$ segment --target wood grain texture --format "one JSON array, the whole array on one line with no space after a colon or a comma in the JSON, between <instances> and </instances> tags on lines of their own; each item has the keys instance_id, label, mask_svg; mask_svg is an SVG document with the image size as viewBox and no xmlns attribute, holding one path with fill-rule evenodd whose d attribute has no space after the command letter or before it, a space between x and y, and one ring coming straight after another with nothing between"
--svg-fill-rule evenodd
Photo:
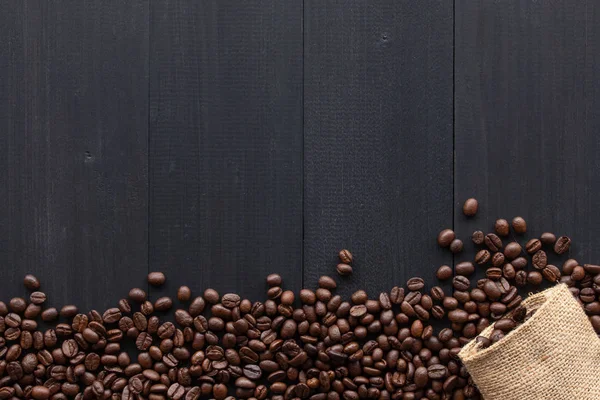
<instances>
[{"instance_id":1,"label":"wood grain texture","mask_svg":"<svg viewBox=\"0 0 600 400\"><path fill-rule=\"evenodd\" d=\"M466 237L477 227L490 230L496 218L512 219L515 215L522 215L528 222L529 238L550 231L572 237L574 244L569 255L584 263L600 259L600 249L597 245L600 229L599 201L596 193L600 188L600 135L600 84L597 77L600 70L600 8L596 2L553 1L549 2L521 1L500 2L482 1L456 1L456 159L455 194L457 210L466 198L473 196L480 200L480 213L474 220L467 220L458 212L455 221L458 232Z\"/></svg>"},{"instance_id":2,"label":"wood grain texture","mask_svg":"<svg viewBox=\"0 0 600 400\"><path fill-rule=\"evenodd\" d=\"M421 276L431 283L436 269L441 263L452 263L452 255L438 248L435 239L439 230L452 225L452 25L452 3L445 1L410 2L386 1L369 2L357 1L335 2L306 0L305 5L305 145L304 149L305 177L305 238L304 242L305 284L314 288L321 273L335 276L338 249L349 248L356 258L353 278L344 281L338 293L347 294L361 287L371 295L403 283L413 275Z\"/></svg>"},{"instance_id":3,"label":"wood grain texture","mask_svg":"<svg viewBox=\"0 0 600 400\"><path fill-rule=\"evenodd\" d=\"M109 306L125 295L127 287L147 271L147 205L148 15L146 1L102 3L92 1L14 2L3 1L0 5L0 134L0 197L4 202L0 217L0 291L6 301L10 296L26 294L21 282L25 273L32 272L39 277L52 305L59 306L73 301L83 309Z\"/></svg>"},{"instance_id":4,"label":"wood grain texture","mask_svg":"<svg viewBox=\"0 0 600 400\"><path fill-rule=\"evenodd\" d=\"M185 282L196 294L211 286L222 292L235 291L253 300L264 299L266 287L264 279L268 273L278 272L283 275L287 288L300 288L302 272L302 2L266 0L262 1L164 1L151 3L150 148L150 268L167 272L170 292Z\"/></svg>"}]
</instances>

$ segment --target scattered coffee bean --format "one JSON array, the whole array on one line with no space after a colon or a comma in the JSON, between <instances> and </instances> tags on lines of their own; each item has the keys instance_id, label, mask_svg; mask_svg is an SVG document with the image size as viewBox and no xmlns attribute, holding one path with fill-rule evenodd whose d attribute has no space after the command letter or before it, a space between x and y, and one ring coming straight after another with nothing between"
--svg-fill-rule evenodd
<instances>
[{"instance_id":1,"label":"scattered coffee bean","mask_svg":"<svg viewBox=\"0 0 600 400\"><path fill-rule=\"evenodd\" d=\"M452 242L455 238L455 234L453 230L449 229L443 229L439 234L437 239L438 243L441 247L449 247Z\"/></svg>"},{"instance_id":2,"label":"scattered coffee bean","mask_svg":"<svg viewBox=\"0 0 600 400\"><path fill-rule=\"evenodd\" d=\"M150 285L158 287L164 284L166 280L164 273L160 272L152 272L148 274L147 280Z\"/></svg>"},{"instance_id":3,"label":"scattered coffee bean","mask_svg":"<svg viewBox=\"0 0 600 400\"><path fill-rule=\"evenodd\" d=\"M500 236L508 236L510 227L508 221L504 219L498 219L495 223L495 229L496 233Z\"/></svg>"},{"instance_id":4,"label":"scattered coffee bean","mask_svg":"<svg viewBox=\"0 0 600 400\"><path fill-rule=\"evenodd\" d=\"M472 242L477 245L480 245L484 243L485 234L482 231L478 230L476 231L474 231L472 235Z\"/></svg>"},{"instance_id":5,"label":"scattered coffee bean","mask_svg":"<svg viewBox=\"0 0 600 400\"><path fill-rule=\"evenodd\" d=\"M348 276L352 274L353 270L353 269L349 264L341 263L339 264L338 264L336 269L337 269L338 274L342 276Z\"/></svg>"},{"instance_id":6,"label":"scattered coffee bean","mask_svg":"<svg viewBox=\"0 0 600 400\"><path fill-rule=\"evenodd\" d=\"M339 258L342 263L347 264L352 264L353 260L353 257L350 251L346 249L344 249L339 252Z\"/></svg>"},{"instance_id":7,"label":"scattered coffee bean","mask_svg":"<svg viewBox=\"0 0 600 400\"><path fill-rule=\"evenodd\" d=\"M541 241L543 245L551 246L555 246L554 245L556 241L556 236L552 233L548 232L544 232L540 237L540 241Z\"/></svg>"},{"instance_id":8,"label":"scattered coffee bean","mask_svg":"<svg viewBox=\"0 0 600 400\"><path fill-rule=\"evenodd\" d=\"M478 210L478 201L474 198L469 198L464 202L463 207L463 212L465 216L471 217L476 215Z\"/></svg>"},{"instance_id":9,"label":"scattered coffee bean","mask_svg":"<svg viewBox=\"0 0 600 400\"><path fill-rule=\"evenodd\" d=\"M23 281L25 287L29 290L34 291L39 289L40 287L40 283L38 279L38 278L31 274L26 274Z\"/></svg>"},{"instance_id":10,"label":"scattered coffee bean","mask_svg":"<svg viewBox=\"0 0 600 400\"><path fill-rule=\"evenodd\" d=\"M569 237L565 236L560 236L556 241L554 245L554 249L555 253L560 255L566 253L569 249L571 244L571 240Z\"/></svg>"},{"instance_id":11,"label":"scattered coffee bean","mask_svg":"<svg viewBox=\"0 0 600 400\"><path fill-rule=\"evenodd\" d=\"M446 280L450 279L453 275L453 271L452 268L447 265L443 265L438 268L438 269L436 273L437 278L440 280Z\"/></svg>"},{"instance_id":12,"label":"scattered coffee bean","mask_svg":"<svg viewBox=\"0 0 600 400\"><path fill-rule=\"evenodd\" d=\"M177 297L180 302L186 302L190 301L192 295L191 290L188 286L180 286L177 292Z\"/></svg>"},{"instance_id":13,"label":"scattered coffee bean","mask_svg":"<svg viewBox=\"0 0 600 400\"><path fill-rule=\"evenodd\" d=\"M514 218L513 217L512 224L513 230L518 234L525 234L527 230L527 226L526 222L522 217L518 216Z\"/></svg>"},{"instance_id":14,"label":"scattered coffee bean","mask_svg":"<svg viewBox=\"0 0 600 400\"><path fill-rule=\"evenodd\" d=\"M463 248L463 242L459 239L454 239L451 243L449 247L450 251L455 254L458 253L462 252Z\"/></svg>"}]
</instances>

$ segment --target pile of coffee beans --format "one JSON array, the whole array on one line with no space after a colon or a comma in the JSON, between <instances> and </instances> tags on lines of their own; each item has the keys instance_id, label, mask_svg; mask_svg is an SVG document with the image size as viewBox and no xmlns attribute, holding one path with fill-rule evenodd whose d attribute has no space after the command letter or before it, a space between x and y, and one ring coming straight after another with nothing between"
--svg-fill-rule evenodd
<instances>
[{"instance_id":1,"label":"pile of coffee beans","mask_svg":"<svg viewBox=\"0 0 600 400\"><path fill-rule=\"evenodd\" d=\"M158 316L176 307L170 296L151 300L143 289L133 288L113 309L84 312L71 304L58 309L45 306L47 299L37 278L27 274L23 283L31 292L29 299L15 298L0 304L0 399L173 399L308 399L312 400L399 399L480 399L480 394L457 356L462 346L475 338L494 321L497 329L486 347L530 316L519 308L521 303L520 287L558 281L566 283L585 309L595 329L600 332L600 266L567 259L561 269L549 263L546 251L565 255L572 241L567 237L547 233L528 241L509 238L511 232L520 237L528 231L524 218L516 217L510 223L502 218L495 222L493 232L474 231L471 240L480 248L453 267L439 266L437 278L452 281L452 294L440 286L429 287L417 276L374 297L359 289L347 300L335 294L338 282L330 276L321 276L316 289L304 288L298 294L284 289L282 278L276 274L268 275L265 301L251 301L233 293L221 294L210 288L199 294L182 285L177 292L178 303L186 306L173 310L174 322ZM464 244L451 229L441 230L437 243L458 255L464 251ZM353 255L347 250L341 250L336 270L343 278L352 274ZM151 286L162 286L168 278L161 272L151 272L146 279ZM464 215L471 217L477 213L478 201L470 198L463 206ZM485 279L471 280L478 268L485 268Z\"/></svg>"}]
</instances>

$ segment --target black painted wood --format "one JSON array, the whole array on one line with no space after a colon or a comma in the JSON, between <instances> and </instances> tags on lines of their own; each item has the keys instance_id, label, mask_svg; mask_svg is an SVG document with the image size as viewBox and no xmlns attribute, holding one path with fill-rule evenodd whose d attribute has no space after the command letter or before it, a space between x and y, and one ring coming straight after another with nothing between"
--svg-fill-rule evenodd
<instances>
[{"instance_id":1,"label":"black painted wood","mask_svg":"<svg viewBox=\"0 0 600 400\"><path fill-rule=\"evenodd\" d=\"M547 230L572 237L574 244L569 255L583 262L597 262L600 257L597 238L600 234L599 202L595 193L600 189L600 137L598 133L600 126L600 85L597 78L600 71L600 28L600 9L595 2L556 1L552 2L519 1L503 2L474 1L457 1L456 6L456 159L455 194L457 210L466 198L474 196L480 200L480 213L474 220L468 220L457 212L455 222L458 232L466 238L476 227L491 230L497 217L509 219L521 214L528 222L529 237L533 237Z\"/></svg>"},{"instance_id":2,"label":"black painted wood","mask_svg":"<svg viewBox=\"0 0 600 400\"><path fill-rule=\"evenodd\" d=\"M307 285L314 288L320 274L336 275L337 249L348 248L354 253L356 261L354 276L344 281L338 293L347 294L359 288L367 289L371 296L402 283L415 274L431 281L439 264L452 262L452 256L438 247L435 239L439 230L452 225L452 72L453 10L451 1L412 2L382 1L376 3L359 1L337 2L305 0L305 128L304 137L305 189L304 278Z\"/></svg>"},{"instance_id":3,"label":"black painted wood","mask_svg":"<svg viewBox=\"0 0 600 400\"><path fill-rule=\"evenodd\" d=\"M253 300L264 299L266 287L264 277L271 272L282 273L287 288L297 289L301 286L302 268L302 2L266 0L245 2L231 1L163 1L151 3L150 121L150 268L167 272L169 284L166 289L172 292L180 284L187 283L196 294L211 286L222 292L235 291Z\"/></svg>"},{"instance_id":4,"label":"black painted wood","mask_svg":"<svg viewBox=\"0 0 600 400\"><path fill-rule=\"evenodd\" d=\"M89 1L17 2L3 1L0 6L0 197L4 203L0 210L0 291L3 301L14 295L26 295L21 283L25 273L32 272L39 277L52 305L59 306L72 301L84 309L92 307L103 308L115 303L147 270L147 209L148 11L146 1L104 3Z\"/></svg>"}]
</instances>

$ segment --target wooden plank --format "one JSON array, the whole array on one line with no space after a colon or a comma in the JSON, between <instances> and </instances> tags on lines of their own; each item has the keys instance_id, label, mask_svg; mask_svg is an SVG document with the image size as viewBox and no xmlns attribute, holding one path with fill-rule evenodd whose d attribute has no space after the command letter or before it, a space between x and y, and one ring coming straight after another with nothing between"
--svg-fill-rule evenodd
<instances>
[{"instance_id":1,"label":"wooden plank","mask_svg":"<svg viewBox=\"0 0 600 400\"><path fill-rule=\"evenodd\" d=\"M452 263L451 254L438 248L435 237L440 229L452 226L452 10L452 2L442 1L413 2L383 1L374 2L352 1L341 2L306 0L305 69L305 283L314 288L320 274L335 274L338 249L349 248L356 258L354 276L343 284L338 293L347 294L362 287L374 296L417 275L432 283L436 268L443 263Z\"/></svg>"},{"instance_id":2,"label":"wooden plank","mask_svg":"<svg viewBox=\"0 0 600 400\"><path fill-rule=\"evenodd\" d=\"M550 2L518 1L509 2L461 1L456 3L456 208L468 197L475 196L480 200L480 213L474 220L467 220L457 213L455 223L460 233L467 236L477 227L490 230L498 217L509 219L520 214L528 221L529 239L547 231L570 236L574 243L569 254L582 262L597 262L600 257L600 249L596 244L600 231L599 203L595 194L600 188L600 137L598 133L600 126L600 84L597 78L600 68L599 46L600 40L600 8L595 2L572 2L563 0Z\"/></svg>"},{"instance_id":3,"label":"wooden plank","mask_svg":"<svg viewBox=\"0 0 600 400\"><path fill-rule=\"evenodd\" d=\"M4 300L15 295L26 295L21 283L25 273L32 272L39 277L52 305L59 307L73 302L83 309L94 307L103 308L115 303L134 282L146 283L143 278L147 270L147 195L148 13L146 1L133 1L113 3L54 1L50 2L1 2L0 7L0 35L4 38L0 44L0 166L1 174L0 197L3 201L0 230L0 291Z\"/></svg>"},{"instance_id":4,"label":"wooden plank","mask_svg":"<svg viewBox=\"0 0 600 400\"><path fill-rule=\"evenodd\" d=\"M234 291L255 300L266 298L264 278L270 272L282 273L287 288L300 288L302 272L302 3L276 0L260 1L164 1L151 3L150 146L150 264L152 269L167 272L169 292L185 282L196 294L212 286L221 292Z\"/></svg>"}]
</instances>

